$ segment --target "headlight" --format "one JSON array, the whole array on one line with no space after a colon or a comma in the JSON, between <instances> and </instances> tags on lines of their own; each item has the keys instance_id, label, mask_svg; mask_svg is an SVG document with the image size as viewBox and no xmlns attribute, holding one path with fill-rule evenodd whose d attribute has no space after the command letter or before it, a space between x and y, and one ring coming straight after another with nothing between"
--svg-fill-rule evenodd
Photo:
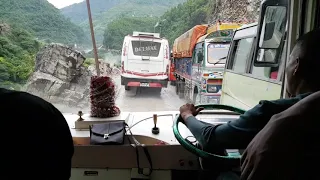
<instances>
[{"instance_id":1,"label":"headlight","mask_svg":"<svg viewBox=\"0 0 320 180\"><path fill-rule=\"evenodd\" d=\"M217 86L215 85L207 85L207 89L208 93L217 93L219 90Z\"/></svg>"}]
</instances>

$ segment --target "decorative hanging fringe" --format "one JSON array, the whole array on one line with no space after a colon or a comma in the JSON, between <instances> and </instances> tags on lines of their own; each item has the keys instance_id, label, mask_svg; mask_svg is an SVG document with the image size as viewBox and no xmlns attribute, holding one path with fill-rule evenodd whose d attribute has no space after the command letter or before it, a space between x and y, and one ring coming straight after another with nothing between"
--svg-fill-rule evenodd
<instances>
[{"instance_id":1,"label":"decorative hanging fringe","mask_svg":"<svg viewBox=\"0 0 320 180\"><path fill-rule=\"evenodd\" d=\"M120 115L120 109L116 106L115 105L115 99L116 95L115 90L115 85L113 81L110 77L104 76L92 76L91 79L90 91L91 109L91 116L94 117L104 118L113 117Z\"/></svg>"}]
</instances>

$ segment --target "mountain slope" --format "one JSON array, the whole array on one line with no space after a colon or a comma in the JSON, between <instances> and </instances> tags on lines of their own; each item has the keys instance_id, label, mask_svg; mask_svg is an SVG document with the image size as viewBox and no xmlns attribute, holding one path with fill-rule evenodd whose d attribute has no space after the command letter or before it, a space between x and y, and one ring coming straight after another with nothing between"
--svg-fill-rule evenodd
<instances>
[{"instance_id":1,"label":"mountain slope","mask_svg":"<svg viewBox=\"0 0 320 180\"><path fill-rule=\"evenodd\" d=\"M87 24L88 22L88 18L86 1L84 1L79 3L78 3L62 8L61 11L64 16L68 18L74 23L81 23L85 21ZM90 0L91 13L92 13L93 18L113 7L127 0Z\"/></svg>"},{"instance_id":2,"label":"mountain slope","mask_svg":"<svg viewBox=\"0 0 320 180\"><path fill-rule=\"evenodd\" d=\"M162 35L169 39L170 45L172 45L175 39L188 30L198 24L213 24L220 20L224 22L236 22L251 23L257 21L259 13L259 6L262 0L187 0L186 2L175 7L166 12L160 19L167 19L162 24L163 27L167 27L162 29Z\"/></svg>"},{"instance_id":3,"label":"mountain slope","mask_svg":"<svg viewBox=\"0 0 320 180\"><path fill-rule=\"evenodd\" d=\"M92 12L96 38L98 43L101 44L103 40L103 34L108 24L119 17L159 17L172 7L176 6L178 4L187 1L185 0L174 0L176 1L168 0L112 0L105 1L99 0L90 0ZM61 10L63 14L67 17L69 17L71 21L75 23L79 23L85 32L89 33L90 31L88 22L86 2L80 2L82 3L75 4L62 9Z\"/></svg>"},{"instance_id":4,"label":"mountain slope","mask_svg":"<svg viewBox=\"0 0 320 180\"><path fill-rule=\"evenodd\" d=\"M45 0L2 0L0 3L0 20L8 23L17 25L35 35L38 39L47 41L52 42L56 42L68 44L78 43L82 43L88 39L86 35L83 30L78 27L69 20L62 15L58 9Z\"/></svg>"},{"instance_id":5,"label":"mountain slope","mask_svg":"<svg viewBox=\"0 0 320 180\"><path fill-rule=\"evenodd\" d=\"M28 78L33 71L34 65L35 53L40 49L41 45L32 35L23 29L4 23L0 23L0 87L11 88L19 89L19 84L23 84Z\"/></svg>"}]
</instances>

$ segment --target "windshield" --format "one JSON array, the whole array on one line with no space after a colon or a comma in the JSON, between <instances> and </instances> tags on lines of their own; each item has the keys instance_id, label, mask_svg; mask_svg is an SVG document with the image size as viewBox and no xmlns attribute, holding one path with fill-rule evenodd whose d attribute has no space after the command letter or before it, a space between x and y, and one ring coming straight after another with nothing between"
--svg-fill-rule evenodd
<instances>
[{"instance_id":1,"label":"windshield","mask_svg":"<svg viewBox=\"0 0 320 180\"><path fill-rule=\"evenodd\" d=\"M230 45L228 44L212 44L208 45L208 62L211 64L225 64L226 62L226 57L227 57Z\"/></svg>"},{"instance_id":2,"label":"windshield","mask_svg":"<svg viewBox=\"0 0 320 180\"><path fill-rule=\"evenodd\" d=\"M87 2L83 0L13 0L2 0L0 6L0 87L27 92L40 97L50 102L63 113L76 113L80 111L90 114L93 102L99 102L105 105L113 104L123 112L178 111L180 106L191 101L196 104L201 102L191 100L196 99L207 102L218 103L223 90L222 81L213 82L218 84L219 93L211 96L199 94L197 98L193 98L194 92L207 92L201 84L204 76L200 73L205 71L202 61L212 64L218 63L225 64L230 44L218 43L213 43L206 47L201 45L195 49L196 44L203 41L209 25L211 32L221 29L235 29L244 24L229 25L231 21L238 22L257 22L259 14L259 6L254 3L240 5L235 8L228 0L217 4L215 0L196 0L192 1L182 0L121 0L117 1L101 0L89 0L91 18L89 18ZM110 84L108 79L99 81L94 78L98 74L102 77L106 76L112 79L114 86ZM106 96L101 101L93 98L102 94ZM193 77L192 83L200 82L192 87L186 87ZM191 58L196 53L204 56L194 56L199 59ZM172 51L174 61L169 60ZM178 93L176 83L184 85L179 87ZM139 39L136 34L145 34ZM186 79L176 77L178 73ZM243 9L250 9L243 15ZM227 82L241 82L241 80ZM256 98L253 102L260 102ZM196 61L198 66L193 66Z\"/></svg>"}]
</instances>

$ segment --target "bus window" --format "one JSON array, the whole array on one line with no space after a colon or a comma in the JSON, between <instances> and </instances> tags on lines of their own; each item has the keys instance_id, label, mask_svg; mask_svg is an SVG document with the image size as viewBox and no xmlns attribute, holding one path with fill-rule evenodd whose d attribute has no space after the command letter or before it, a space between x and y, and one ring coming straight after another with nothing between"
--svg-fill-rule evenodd
<instances>
[{"instance_id":1,"label":"bus window","mask_svg":"<svg viewBox=\"0 0 320 180\"><path fill-rule=\"evenodd\" d=\"M252 62L251 71L250 73L254 76L260 78L264 78L276 80L278 76L279 66L275 67L257 67L253 65L253 63ZM267 49L269 50L260 49L258 52L257 60L259 61L268 62L273 62L274 58L274 57L276 54L276 50L274 49Z\"/></svg>"},{"instance_id":2,"label":"bus window","mask_svg":"<svg viewBox=\"0 0 320 180\"><path fill-rule=\"evenodd\" d=\"M235 42L234 54L232 60L233 58L233 62L232 69L233 71L241 73L245 73L246 71L246 64L248 59L250 55L251 47L252 49L253 38L248 38L244 39L238 40Z\"/></svg>"}]
</instances>

